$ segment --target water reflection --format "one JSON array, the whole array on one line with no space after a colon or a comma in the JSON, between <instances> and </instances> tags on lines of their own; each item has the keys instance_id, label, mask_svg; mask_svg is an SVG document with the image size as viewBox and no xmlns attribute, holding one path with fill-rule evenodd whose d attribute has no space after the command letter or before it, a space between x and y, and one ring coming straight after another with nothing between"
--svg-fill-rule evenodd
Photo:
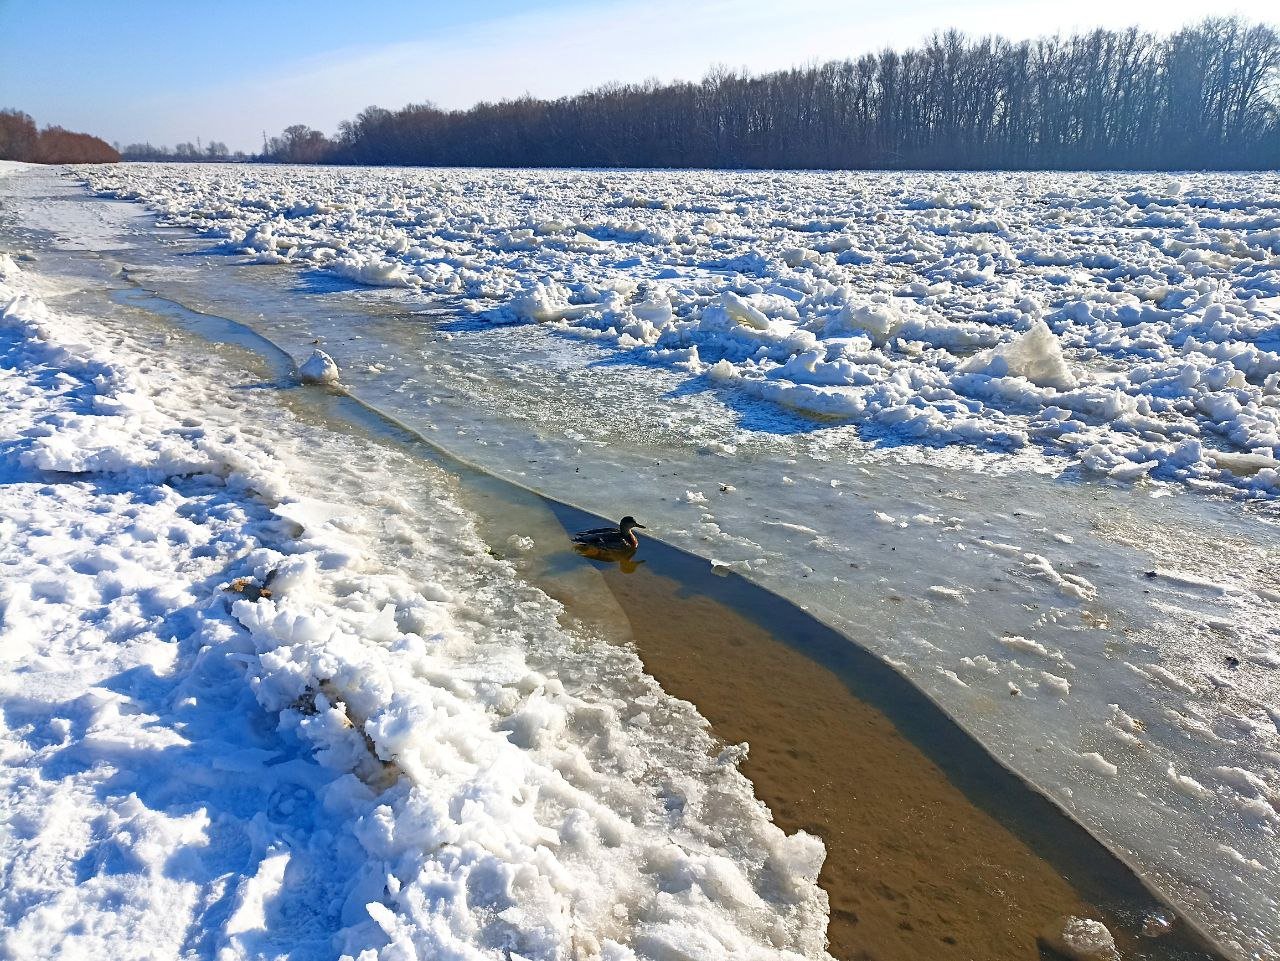
<instances>
[{"instance_id":1,"label":"water reflection","mask_svg":"<svg viewBox=\"0 0 1280 961\"><path fill-rule=\"evenodd\" d=\"M633 559L638 549L634 548L615 550L595 546L588 544L575 543L574 548L579 555L594 560L606 563L616 563L620 572L628 574L633 573L646 561Z\"/></svg>"}]
</instances>

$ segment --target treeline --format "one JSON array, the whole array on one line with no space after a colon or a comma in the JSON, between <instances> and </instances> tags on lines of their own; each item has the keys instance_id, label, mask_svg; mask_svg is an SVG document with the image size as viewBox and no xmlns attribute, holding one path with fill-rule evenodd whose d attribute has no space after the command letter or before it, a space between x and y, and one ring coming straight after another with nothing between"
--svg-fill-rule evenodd
<instances>
[{"instance_id":1,"label":"treeline","mask_svg":"<svg viewBox=\"0 0 1280 961\"><path fill-rule=\"evenodd\" d=\"M59 126L48 126L39 130L30 115L16 109L0 110L0 160L13 160L38 163L112 163L121 160L119 153L102 139L88 134L69 131Z\"/></svg>"},{"instance_id":2,"label":"treeline","mask_svg":"<svg viewBox=\"0 0 1280 961\"><path fill-rule=\"evenodd\" d=\"M243 162L251 159L249 155L242 151L231 152L225 143L218 141L211 141L205 146L198 139L196 143L187 142L179 143L172 147L165 145L155 146L148 142L130 144L123 147L116 145L124 160L133 161L202 162Z\"/></svg>"},{"instance_id":3,"label":"treeline","mask_svg":"<svg viewBox=\"0 0 1280 961\"><path fill-rule=\"evenodd\" d=\"M698 83L615 85L551 101L528 97L452 111L421 103L393 111L372 107L342 124L335 139L299 124L269 143L264 159L304 163L518 166L598 166L756 168L1016 168L1258 169L1280 167L1280 37L1272 27L1231 18L1212 18L1168 36L1137 30L1102 30L1014 43L999 37L972 38L955 31L935 35L922 46L757 76L718 69Z\"/></svg>"}]
</instances>

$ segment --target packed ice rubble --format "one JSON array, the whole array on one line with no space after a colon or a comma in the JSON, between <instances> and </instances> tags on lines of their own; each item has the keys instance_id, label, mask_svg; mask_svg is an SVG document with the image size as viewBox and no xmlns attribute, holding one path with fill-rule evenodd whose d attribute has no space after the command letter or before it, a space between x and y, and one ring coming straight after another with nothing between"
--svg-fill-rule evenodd
<instances>
[{"instance_id":1,"label":"packed ice rubble","mask_svg":"<svg viewBox=\"0 0 1280 961\"><path fill-rule=\"evenodd\" d=\"M95 190L148 203L167 223L195 227L255 261L317 267L358 283L413 287L499 322L539 322L610 344L641 362L656 363L811 414L856 422L870 435L931 445L961 443L1002 451L1040 450L1058 467L1075 466L1127 482L1147 476L1220 491L1271 498L1280 487L1280 175L782 173L393 170L129 164L83 170Z\"/></svg>"},{"instance_id":2,"label":"packed ice rubble","mask_svg":"<svg viewBox=\"0 0 1280 961\"><path fill-rule=\"evenodd\" d=\"M666 696L627 651L560 630L554 605L487 552L440 478L414 474L413 492L430 487L431 517L410 509L390 453L372 446L354 458L274 405L270 391L228 391L241 373L215 355L184 357L163 335L49 310L47 282L0 254L0 565L0 661L0 812L0 953L18 958L59 956L458 958L825 958L826 895L815 884L824 848L808 834L783 835L734 765L742 752L721 752L692 706ZM318 497L357 463L380 476L379 494L343 504Z\"/></svg>"}]
</instances>

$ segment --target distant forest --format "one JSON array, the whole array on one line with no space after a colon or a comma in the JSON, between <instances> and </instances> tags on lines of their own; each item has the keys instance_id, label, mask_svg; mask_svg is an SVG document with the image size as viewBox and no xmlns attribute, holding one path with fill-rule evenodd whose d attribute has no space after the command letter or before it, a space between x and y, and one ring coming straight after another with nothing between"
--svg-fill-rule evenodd
<instances>
[{"instance_id":1,"label":"distant forest","mask_svg":"<svg viewBox=\"0 0 1280 961\"><path fill-rule=\"evenodd\" d=\"M0 110L0 160L12 160L40 163L108 163L120 160L120 155L113 147L97 137L88 134L73 132L57 126L48 126L39 130L32 117L20 110Z\"/></svg>"},{"instance_id":2,"label":"distant forest","mask_svg":"<svg viewBox=\"0 0 1280 961\"><path fill-rule=\"evenodd\" d=\"M336 138L297 124L264 145L264 159L282 162L421 165L770 168L1262 169L1280 167L1280 37L1274 27L1215 17L1166 37L1129 28L1012 42L999 37L975 38L953 31L936 35L919 47L755 76L717 68L700 82L617 84L555 100L524 98L453 111L416 103L395 111L372 107L340 125Z\"/></svg>"}]
</instances>

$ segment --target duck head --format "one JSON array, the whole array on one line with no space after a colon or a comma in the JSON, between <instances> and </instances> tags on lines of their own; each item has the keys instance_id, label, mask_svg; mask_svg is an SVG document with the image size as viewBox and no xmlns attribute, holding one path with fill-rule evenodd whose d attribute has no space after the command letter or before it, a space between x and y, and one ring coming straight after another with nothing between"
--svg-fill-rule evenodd
<instances>
[{"instance_id":1,"label":"duck head","mask_svg":"<svg viewBox=\"0 0 1280 961\"><path fill-rule=\"evenodd\" d=\"M633 517L629 515L622 519L619 525L619 529L623 539L628 543L633 550L639 546L638 538L634 533L634 529L644 529L644 525L637 523Z\"/></svg>"},{"instance_id":2,"label":"duck head","mask_svg":"<svg viewBox=\"0 0 1280 961\"><path fill-rule=\"evenodd\" d=\"M631 515L623 517L619 525L619 529L623 535L629 535L634 528L645 529L645 525L639 524Z\"/></svg>"}]
</instances>

